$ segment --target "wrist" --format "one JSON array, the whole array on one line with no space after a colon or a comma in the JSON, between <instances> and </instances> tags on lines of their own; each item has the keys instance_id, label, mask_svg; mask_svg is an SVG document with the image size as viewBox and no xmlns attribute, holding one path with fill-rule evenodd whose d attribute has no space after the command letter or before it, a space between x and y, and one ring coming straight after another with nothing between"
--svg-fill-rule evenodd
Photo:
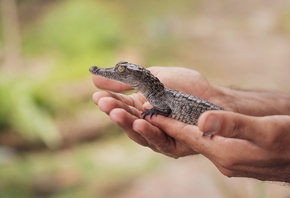
<instances>
[{"instance_id":1,"label":"wrist","mask_svg":"<svg viewBox=\"0 0 290 198\"><path fill-rule=\"evenodd\" d=\"M290 95L285 93L279 93L259 91L251 91L239 90L230 88L222 87L218 87L220 94L219 94L222 98L223 103L227 105L224 109L247 115L256 116L279 115L290 115Z\"/></svg>"}]
</instances>

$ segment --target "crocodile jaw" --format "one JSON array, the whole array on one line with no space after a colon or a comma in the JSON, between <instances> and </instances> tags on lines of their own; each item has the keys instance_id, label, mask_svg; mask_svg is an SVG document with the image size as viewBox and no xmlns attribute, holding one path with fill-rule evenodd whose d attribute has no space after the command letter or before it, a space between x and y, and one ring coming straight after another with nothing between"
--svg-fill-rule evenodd
<instances>
[{"instance_id":1,"label":"crocodile jaw","mask_svg":"<svg viewBox=\"0 0 290 198\"><path fill-rule=\"evenodd\" d=\"M140 83L138 78L138 80L139 81L130 79L129 80L130 76L125 76L121 73L116 72L114 67L112 68L102 68L95 66L93 66L89 68L89 70L92 74L104 77L121 83L124 84L125 84L134 88L138 87L141 82Z\"/></svg>"}]
</instances>

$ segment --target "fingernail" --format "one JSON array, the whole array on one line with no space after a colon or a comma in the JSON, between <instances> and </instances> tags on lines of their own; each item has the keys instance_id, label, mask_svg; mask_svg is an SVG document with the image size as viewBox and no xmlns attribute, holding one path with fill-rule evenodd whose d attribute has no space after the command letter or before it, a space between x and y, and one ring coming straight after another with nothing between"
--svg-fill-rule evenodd
<instances>
[{"instance_id":1,"label":"fingernail","mask_svg":"<svg viewBox=\"0 0 290 198\"><path fill-rule=\"evenodd\" d=\"M219 118L215 115L209 115L207 119L206 120L205 125L203 129L203 132L207 134L213 134L219 132L219 131L221 128L221 123Z\"/></svg>"}]
</instances>

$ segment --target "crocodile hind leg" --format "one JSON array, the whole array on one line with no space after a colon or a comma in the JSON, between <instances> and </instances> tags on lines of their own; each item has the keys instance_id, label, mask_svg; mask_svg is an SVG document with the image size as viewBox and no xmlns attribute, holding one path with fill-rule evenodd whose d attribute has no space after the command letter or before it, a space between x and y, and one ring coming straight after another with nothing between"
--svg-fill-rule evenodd
<instances>
[{"instance_id":1,"label":"crocodile hind leg","mask_svg":"<svg viewBox=\"0 0 290 198\"><path fill-rule=\"evenodd\" d=\"M171 113L172 112L171 109L167 109L164 111L158 109L153 107L153 108L145 110L145 111L141 113L143 114L141 114L143 119L147 116L149 115L150 117L151 119L153 115L162 115L168 117Z\"/></svg>"}]
</instances>

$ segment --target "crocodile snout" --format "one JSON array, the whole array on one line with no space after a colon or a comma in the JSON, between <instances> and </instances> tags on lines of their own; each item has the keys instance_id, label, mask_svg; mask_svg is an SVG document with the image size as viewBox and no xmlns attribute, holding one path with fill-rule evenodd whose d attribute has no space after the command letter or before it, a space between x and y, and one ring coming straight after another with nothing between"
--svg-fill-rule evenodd
<instances>
[{"instance_id":1,"label":"crocodile snout","mask_svg":"<svg viewBox=\"0 0 290 198\"><path fill-rule=\"evenodd\" d=\"M96 74L100 68L97 67L97 66L93 66L89 68L89 71L94 74Z\"/></svg>"}]
</instances>

